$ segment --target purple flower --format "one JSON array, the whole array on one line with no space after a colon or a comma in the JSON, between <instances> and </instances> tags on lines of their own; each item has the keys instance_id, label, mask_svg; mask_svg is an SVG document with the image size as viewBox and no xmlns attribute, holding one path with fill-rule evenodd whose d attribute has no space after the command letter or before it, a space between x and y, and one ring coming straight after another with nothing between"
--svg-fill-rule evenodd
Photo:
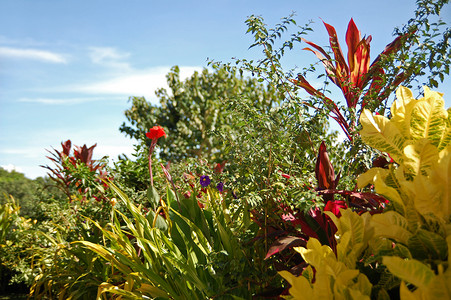
<instances>
[{"instance_id":1,"label":"purple flower","mask_svg":"<svg viewBox=\"0 0 451 300\"><path fill-rule=\"evenodd\" d=\"M224 183L223 182L219 182L216 187L217 187L217 188L219 192L223 192L224 188Z\"/></svg>"},{"instance_id":2,"label":"purple flower","mask_svg":"<svg viewBox=\"0 0 451 300\"><path fill-rule=\"evenodd\" d=\"M210 178L208 178L210 177L206 175L202 175L200 178L200 185L203 187L207 187L211 182Z\"/></svg>"}]
</instances>

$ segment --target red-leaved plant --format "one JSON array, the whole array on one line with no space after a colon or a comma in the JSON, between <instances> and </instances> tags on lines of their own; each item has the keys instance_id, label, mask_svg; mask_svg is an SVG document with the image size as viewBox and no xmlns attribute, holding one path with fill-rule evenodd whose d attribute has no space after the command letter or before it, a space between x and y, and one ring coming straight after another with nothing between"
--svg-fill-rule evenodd
<instances>
[{"instance_id":1,"label":"red-leaved plant","mask_svg":"<svg viewBox=\"0 0 451 300\"><path fill-rule=\"evenodd\" d=\"M105 164L100 161L92 160L93 151L97 144L88 148L85 144L82 147L74 145L73 155L70 154L72 144L70 140L61 143L63 151L54 150L54 152L47 151L53 156L46 157L55 163L55 167L46 166L42 166L50 171L49 176L66 195L71 202L75 192L80 196L82 200L86 200L92 196L96 201L106 200L105 193L95 187L102 184L104 190L109 187L103 181L108 178L108 174L105 170Z\"/></svg>"},{"instance_id":2,"label":"red-leaved plant","mask_svg":"<svg viewBox=\"0 0 451 300\"><path fill-rule=\"evenodd\" d=\"M329 41L333 54L333 58L321 47L303 38L301 39L313 48L303 48L312 52L320 59L324 66L327 75L330 80L341 89L345 98L348 109L356 109L359 104L362 110L368 103L367 97L362 97L364 89L370 84L369 88L365 94L375 98L380 103L388 97L392 91L404 81L407 77L401 72L395 75L394 80L387 82L383 79L385 74L384 70L379 63L384 57L396 52L401 46L404 40L410 33L399 36L392 42L386 46L383 52L370 64L370 43L372 39L371 35L367 37L362 38L360 32L351 18L346 34L346 42L348 50L347 64L340 46L335 28L327 23L323 22L329 35ZM302 88L311 95L319 98L331 112L331 117L336 120L350 141L354 132L354 119L346 120L336 103L321 92L311 86L311 85L300 73L296 79L290 80L296 85Z\"/></svg>"}]
</instances>

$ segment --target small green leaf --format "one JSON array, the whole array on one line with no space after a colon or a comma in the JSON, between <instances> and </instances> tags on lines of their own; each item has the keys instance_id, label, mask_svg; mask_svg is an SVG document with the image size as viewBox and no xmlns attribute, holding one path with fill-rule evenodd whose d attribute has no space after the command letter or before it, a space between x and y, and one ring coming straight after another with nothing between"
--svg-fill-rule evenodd
<instances>
[{"instance_id":1,"label":"small green leaf","mask_svg":"<svg viewBox=\"0 0 451 300\"><path fill-rule=\"evenodd\" d=\"M159 206L160 202L160 197L157 190L156 190L154 186L152 186L148 188L147 192L147 196L148 200L151 205L153 209L155 209Z\"/></svg>"}]
</instances>

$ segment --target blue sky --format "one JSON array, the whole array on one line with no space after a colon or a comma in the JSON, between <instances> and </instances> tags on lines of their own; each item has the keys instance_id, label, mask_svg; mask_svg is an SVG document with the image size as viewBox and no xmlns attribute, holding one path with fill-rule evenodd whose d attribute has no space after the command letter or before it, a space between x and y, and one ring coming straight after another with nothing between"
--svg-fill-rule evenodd
<instances>
[{"instance_id":1,"label":"blue sky","mask_svg":"<svg viewBox=\"0 0 451 300\"><path fill-rule=\"evenodd\" d=\"M62 141L69 139L76 145L98 145L94 153L96 159L108 154L114 161L120 153L132 154L132 141L118 131L120 124L126 120L123 113L130 105L129 96L144 96L155 103L154 90L166 86L165 77L171 66L180 65L184 77L206 66L208 58L228 63L232 57L257 59L260 52L248 49L253 37L246 33L245 19L251 15L261 15L269 25L274 25L295 10L298 25L313 19L314 32L306 38L322 45L327 45L327 35L320 18L335 27L340 38L344 39L347 24L352 17L363 35L373 35L371 54L373 59L391 40L394 27L404 25L413 15L415 0L397 0L362 1L346 0L298 1L234 0L209 1L79 0L58 1L54 0L0 0L0 166L14 168L32 178L46 175L45 169L38 166L48 164L45 149L59 148ZM304 66L316 61L312 54L299 50L306 45L300 45L290 54L288 63ZM445 100L451 93L450 82L449 77L439 90L445 93ZM451 10L448 4L442 14L443 20L451 20ZM446 104L451 104L451 95Z\"/></svg>"}]
</instances>

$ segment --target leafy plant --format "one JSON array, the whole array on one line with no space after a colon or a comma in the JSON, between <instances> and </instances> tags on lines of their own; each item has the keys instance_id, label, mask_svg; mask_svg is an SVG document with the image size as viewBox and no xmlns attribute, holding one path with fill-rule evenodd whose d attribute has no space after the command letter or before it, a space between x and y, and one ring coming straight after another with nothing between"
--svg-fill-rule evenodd
<instances>
[{"instance_id":1,"label":"leafy plant","mask_svg":"<svg viewBox=\"0 0 451 300\"><path fill-rule=\"evenodd\" d=\"M105 169L106 162L101 160L97 161L92 159L94 149L96 144L88 148L85 144L82 147L74 146L73 156L71 153L71 141L68 140L61 143L63 151L54 150L51 156L47 158L54 162L56 167L42 166L50 171L49 175L51 179L55 181L57 185L67 196L70 201L77 199L82 202L88 200L94 199L98 201L106 200L105 186L103 188L100 181L107 178L107 173Z\"/></svg>"},{"instance_id":2,"label":"leafy plant","mask_svg":"<svg viewBox=\"0 0 451 300\"><path fill-rule=\"evenodd\" d=\"M366 213L360 216L348 209L339 209L342 215L339 219L331 213L327 212L337 227L337 254L333 257L331 249L315 241L307 243L307 248L297 249L316 270L314 283L307 268L303 274L304 278L296 278L290 273L283 272L280 274L296 285L290 291L294 297L302 288L311 291L301 295L318 295L322 292L337 296L344 293L354 298L363 297L356 291L352 291L356 282L351 280L365 274L372 285L372 295L385 300L394 290L398 290L402 299L448 299L450 281L448 264L450 239L451 201L449 186L451 165L450 124L450 113L444 107L444 101L440 93L431 91L425 86L425 96L417 100L407 88L401 87L397 91L397 99L393 104L391 110L392 115L391 119L378 115L373 115L367 110L363 111L360 121L362 125L361 135L363 140L383 152L387 152L394 161L388 168L372 168L357 179L360 188L373 183L375 191L390 201L385 211L380 214L370 215ZM353 271L342 275L347 280L345 287L336 285L344 283L337 276L346 270L342 265L336 264L335 259ZM358 288L367 292L371 285L359 283ZM326 257L325 264L319 262L318 257ZM360 270L352 270L357 266Z\"/></svg>"},{"instance_id":3,"label":"leafy plant","mask_svg":"<svg viewBox=\"0 0 451 300\"><path fill-rule=\"evenodd\" d=\"M264 86L254 79L246 79L234 72L218 69L213 72L205 69L201 72L196 72L183 82L180 77L180 69L175 65L167 75L167 82L170 90L160 89L155 93L160 101L160 105L153 105L141 97L131 97L132 107L125 112L129 124L124 123L120 126L120 131L142 143L146 142L144 134L148 129L157 124L163 127L168 134L168 138L161 142L162 147L158 151L161 158L166 161L179 162L187 158L207 158L211 160L223 161L222 152L226 145L222 140L213 133L217 131L226 131L232 136L238 133L238 128L230 125L237 123L224 109L231 100L246 98L252 105L265 110L280 102L280 98L271 86Z\"/></svg>"},{"instance_id":4,"label":"leafy plant","mask_svg":"<svg viewBox=\"0 0 451 300\"><path fill-rule=\"evenodd\" d=\"M292 82L305 90L310 94L320 99L324 102L324 106L331 112L331 116L341 127L349 140L353 141L353 136L355 129L355 115L368 104L368 97L362 97L365 88L369 85L365 95L370 95L376 98L380 103L388 97L391 93L405 78L403 73L398 73L390 79L382 78L385 73L380 62L382 58L395 52L399 49L410 32L399 36L392 42L386 46L383 52L370 64L370 44L372 37L370 36L362 38L360 33L352 18L348 25L346 36L346 41L348 48L348 64L345 60L340 46L335 28L327 23L323 22L329 34L330 46L334 56L334 59L321 47L303 38L300 39L317 50L309 48L303 48L312 52L320 59L324 66L328 77L331 81L341 89L346 100L348 112L341 112L336 102L327 97L323 93L312 87L308 81L300 74ZM348 116L346 119L344 115Z\"/></svg>"},{"instance_id":5,"label":"leafy plant","mask_svg":"<svg viewBox=\"0 0 451 300\"><path fill-rule=\"evenodd\" d=\"M221 270L212 261L213 253L223 253L228 256L229 263L234 261L241 262L245 261L244 257L237 240L226 221L226 213L219 204L221 200L219 192L207 188L207 209L202 210L198 205L195 196L180 199L181 208L175 198L175 192L168 187L166 197L167 204L170 208L169 213L164 221L155 223L154 214L143 213L141 208L134 205L114 184L110 184L133 217L129 218L116 210L112 221L107 228L103 228L95 221L89 220L101 229L104 235L110 241L110 246L83 241L77 242L100 256L111 264L115 271L120 273L123 280L116 284L105 282L99 286L99 296L107 293L111 293L131 298L150 297L158 297L178 299L202 299L216 295L239 294L239 290L229 290L229 285L221 280L220 274ZM126 225L125 229L121 225L120 218Z\"/></svg>"},{"instance_id":6,"label":"leafy plant","mask_svg":"<svg viewBox=\"0 0 451 300\"><path fill-rule=\"evenodd\" d=\"M367 213L362 216L360 216L348 209L341 209L342 214L340 218L336 218L332 213L328 212L328 214L333 220L338 229L337 235L341 237L337 240L336 252L326 245L322 245L316 238L310 238L305 247L295 247L294 249L301 254L303 259L310 265L303 270L302 275L297 277L287 271L280 271L279 274L285 278L292 286L289 291L291 296L297 299L338 299L342 298L351 299L370 299L372 285L367 277L356 269L358 260L367 246L372 233L369 227L369 221L370 215Z\"/></svg>"}]
</instances>

